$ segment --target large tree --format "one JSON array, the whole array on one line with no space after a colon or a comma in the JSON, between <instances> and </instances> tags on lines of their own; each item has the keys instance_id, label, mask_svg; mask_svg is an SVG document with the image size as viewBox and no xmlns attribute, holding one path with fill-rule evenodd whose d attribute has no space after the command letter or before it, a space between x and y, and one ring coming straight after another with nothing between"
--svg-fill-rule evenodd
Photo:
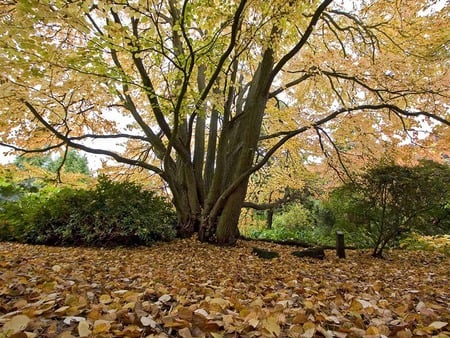
<instances>
[{"instance_id":1,"label":"large tree","mask_svg":"<svg viewBox=\"0 0 450 338\"><path fill-rule=\"evenodd\" d=\"M74 0L8 0L0 4L0 62L1 66L0 129L1 144L18 151L45 151L60 147L70 147L92 153L106 155L121 163L151 171L159 175L169 186L178 215L180 234L190 234L197 231L201 240L233 245L238 235L237 224L251 174L262 168L287 141L300 136L305 149L315 142L327 154L335 150L343 151L365 135L374 146L388 139L395 141L399 136L399 130L408 131L431 120L430 126L448 125L448 6L431 5L436 1L418 0L401 3L387 0L357 1L351 6L330 0L315 1L243 0L219 1L189 0L120 0L114 1ZM121 143L114 149L100 146L99 142Z\"/></svg>"}]
</instances>

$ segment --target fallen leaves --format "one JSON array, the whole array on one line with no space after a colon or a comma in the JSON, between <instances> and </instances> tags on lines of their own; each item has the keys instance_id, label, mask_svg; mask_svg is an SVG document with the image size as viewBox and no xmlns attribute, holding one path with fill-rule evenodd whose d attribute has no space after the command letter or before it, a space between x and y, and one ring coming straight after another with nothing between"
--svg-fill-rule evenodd
<instances>
[{"instance_id":1,"label":"fallen leaves","mask_svg":"<svg viewBox=\"0 0 450 338\"><path fill-rule=\"evenodd\" d=\"M6 322L3 328L4 333L5 332L10 332L13 334L18 333L25 330L28 326L30 321L29 317L25 315L15 315L15 316L11 318L8 322Z\"/></svg>"},{"instance_id":2,"label":"fallen leaves","mask_svg":"<svg viewBox=\"0 0 450 338\"><path fill-rule=\"evenodd\" d=\"M295 257L290 254L291 248L265 243L265 249L279 251L280 256L268 262L252 255L252 242L240 242L237 247L223 248L201 243L193 239L185 239L144 248L125 249L62 248L6 243L0 243L0 327L0 337L156 337L351 337L411 337L450 337L449 282L450 259L442 255L425 252L392 251L387 260L372 259L366 252L349 251L345 260L336 259L334 252L328 251L324 261Z\"/></svg>"}]
</instances>

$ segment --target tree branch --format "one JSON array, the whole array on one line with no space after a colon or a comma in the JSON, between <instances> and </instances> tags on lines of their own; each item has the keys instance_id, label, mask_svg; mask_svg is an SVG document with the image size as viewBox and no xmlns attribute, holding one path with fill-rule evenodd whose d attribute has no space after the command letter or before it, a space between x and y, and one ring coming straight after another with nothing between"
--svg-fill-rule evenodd
<instances>
[{"instance_id":1,"label":"tree branch","mask_svg":"<svg viewBox=\"0 0 450 338\"><path fill-rule=\"evenodd\" d=\"M11 149L15 151L26 153L42 153L50 151L59 148L65 144L64 142L61 142L55 145L50 146L43 148L31 149L27 149L15 146L7 143L1 142L0 141L0 146L3 146Z\"/></svg>"},{"instance_id":2,"label":"tree branch","mask_svg":"<svg viewBox=\"0 0 450 338\"><path fill-rule=\"evenodd\" d=\"M63 141L63 143L70 147L82 150L89 153L101 155L105 155L111 157L118 162L126 164L133 166L138 166L152 171L160 175L163 179L167 179L167 175L159 168L155 166L142 161L130 159L122 156L114 152L102 149L93 148L74 142L72 138L67 135L63 135L45 120L39 113L32 104L24 100L22 101L31 112L42 125L53 134L58 138Z\"/></svg>"},{"instance_id":3,"label":"tree branch","mask_svg":"<svg viewBox=\"0 0 450 338\"><path fill-rule=\"evenodd\" d=\"M219 204L227 198L240 184L252 174L264 166L276 151L290 139L312 128L318 127L334 119L338 116L344 113L361 110L381 110L386 109L391 110L405 116L427 116L435 119L449 126L450 122L431 113L427 112L409 112L401 109L395 105L387 104L381 104L379 105L362 105L354 107L342 108L315 122L310 125L303 127L293 131L288 131L278 135L284 135L282 139L277 142L272 148L268 150L264 157L257 163L239 176L223 191L216 204Z\"/></svg>"},{"instance_id":4,"label":"tree branch","mask_svg":"<svg viewBox=\"0 0 450 338\"><path fill-rule=\"evenodd\" d=\"M319 6L313 15L309 24L301 38L299 42L286 54L285 54L275 66L271 73L271 83L287 62L293 58L301 49L307 42L309 38L312 33L315 26L319 20L322 14L330 3L333 1L331 0L324 0Z\"/></svg>"},{"instance_id":5,"label":"tree branch","mask_svg":"<svg viewBox=\"0 0 450 338\"><path fill-rule=\"evenodd\" d=\"M222 67L235 47L236 43L237 37L241 23L241 16L244 10L247 0L241 0L233 18L233 23L231 29L231 35L229 44L226 50L222 55L218 63L214 72L211 76L209 81L207 84L195 106L197 111L201 107L204 101L208 96L210 91L217 79L219 75L222 71Z\"/></svg>"},{"instance_id":6,"label":"tree branch","mask_svg":"<svg viewBox=\"0 0 450 338\"><path fill-rule=\"evenodd\" d=\"M268 97L271 98L272 98L279 94L283 92L287 89L292 87L303 82L311 77L315 76L318 73L314 72L307 72L299 78L290 82L289 82L282 87L270 93Z\"/></svg>"},{"instance_id":7,"label":"tree branch","mask_svg":"<svg viewBox=\"0 0 450 338\"><path fill-rule=\"evenodd\" d=\"M257 210L268 210L277 208L285 204L299 199L298 194L293 193L293 194L286 193L284 197L276 200L277 201L272 202L271 203L269 198L269 203L256 203L248 201L245 201L242 206L242 207L247 208L249 208Z\"/></svg>"}]
</instances>

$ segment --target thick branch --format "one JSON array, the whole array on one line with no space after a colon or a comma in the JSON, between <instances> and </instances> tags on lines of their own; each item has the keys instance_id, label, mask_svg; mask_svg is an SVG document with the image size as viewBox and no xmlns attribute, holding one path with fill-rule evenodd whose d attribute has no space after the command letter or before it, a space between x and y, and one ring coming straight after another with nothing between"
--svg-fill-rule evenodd
<instances>
[{"instance_id":1,"label":"thick branch","mask_svg":"<svg viewBox=\"0 0 450 338\"><path fill-rule=\"evenodd\" d=\"M248 201L244 202L242 206L242 207L247 208L249 208L257 210L266 210L275 209L283 205L284 204L291 202L297 199L299 197L295 194L287 194L282 198L276 200L276 201L268 203L256 203Z\"/></svg>"},{"instance_id":2,"label":"thick branch","mask_svg":"<svg viewBox=\"0 0 450 338\"><path fill-rule=\"evenodd\" d=\"M156 173L162 177L163 179L167 179L166 174L159 168L155 166L142 161L126 158L118 154L111 151L89 147L82 144L77 143L70 137L62 134L57 130L42 117L32 104L26 101L22 101L26 106L43 126L58 138L63 141L63 144L89 153L101 155L105 155L111 157L118 162L126 164L133 166L138 166L147 169Z\"/></svg>"},{"instance_id":3,"label":"thick branch","mask_svg":"<svg viewBox=\"0 0 450 338\"><path fill-rule=\"evenodd\" d=\"M284 137L275 144L272 148L268 150L264 157L252 167L243 173L228 186L228 188L223 191L216 204L217 206L224 202L233 191L248 177L253 173L257 171L265 165L277 150L289 140L294 137L312 128L316 128L334 119L341 114L354 111L365 110L381 110L386 109L391 110L400 115L407 116L427 116L435 119L449 126L450 122L434 114L427 112L409 112L401 109L395 105L385 104L381 104L379 105L364 105L346 108L342 108L315 122L310 125L303 127L293 131L289 131L278 135L284 135Z\"/></svg>"}]
</instances>

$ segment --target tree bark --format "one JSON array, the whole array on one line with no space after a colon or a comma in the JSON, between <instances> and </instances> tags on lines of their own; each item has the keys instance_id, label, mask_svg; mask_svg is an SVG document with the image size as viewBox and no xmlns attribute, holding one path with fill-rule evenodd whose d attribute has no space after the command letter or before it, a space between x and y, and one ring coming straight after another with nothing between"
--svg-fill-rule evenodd
<instances>
[{"instance_id":1,"label":"tree bark","mask_svg":"<svg viewBox=\"0 0 450 338\"><path fill-rule=\"evenodd\" d=\"M241 177L252 167L256 148L258 143L263 118L270 88L270 72L274 64L273 51L268 47L252 81L242 114L236 116L222 132L219 148L217 167L210 192L204 210L202 225L203 229L199 233L199 239L205 241L214 241L221 245L234 245L239 236L238 223L241 210L246 195L248 184L248 177ZM234 190L230 191L229 186L235 186ZM250 124L253 128L247 128Z\"/></svg>"}]
</instances>

